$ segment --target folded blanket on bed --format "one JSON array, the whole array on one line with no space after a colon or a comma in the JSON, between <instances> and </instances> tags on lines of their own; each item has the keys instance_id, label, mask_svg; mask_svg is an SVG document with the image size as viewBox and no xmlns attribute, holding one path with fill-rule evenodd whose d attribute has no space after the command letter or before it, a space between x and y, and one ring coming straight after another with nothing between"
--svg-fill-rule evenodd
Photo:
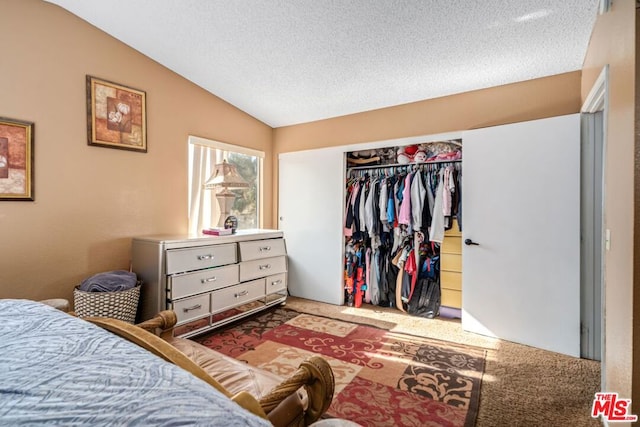
<instances>
[{"instance_id":1,"label":"folded blanket on bed","mask_svg":"<svg viewBox=\"0 0 640 427\"><path fill-rule=\"evenodd\" d=\"M79 290L86 292L112 292L128 290L136 286L137 282L137 274L123 270L116 270L107 272L99 273L84 280L83 280L79 286Z\"/></svg>"}]
</instances>

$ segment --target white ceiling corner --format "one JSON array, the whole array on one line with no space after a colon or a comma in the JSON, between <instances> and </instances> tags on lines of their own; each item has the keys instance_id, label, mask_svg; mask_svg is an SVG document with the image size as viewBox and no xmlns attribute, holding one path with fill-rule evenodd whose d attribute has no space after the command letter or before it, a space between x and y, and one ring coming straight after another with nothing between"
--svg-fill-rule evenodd
<instances>
[{"instance_id":1,"label":"white ceiling corner","mask_svg":"<svg viewBox=\"0 0 640 427\"><path fill-rule=\"evenodd\" d=\"M319 0L79 0L45 0L62 7L210 92L274 128L323 119L562 73L581 69L600 0L357 0L341 1Z\"/></svg>"}]
</instances>

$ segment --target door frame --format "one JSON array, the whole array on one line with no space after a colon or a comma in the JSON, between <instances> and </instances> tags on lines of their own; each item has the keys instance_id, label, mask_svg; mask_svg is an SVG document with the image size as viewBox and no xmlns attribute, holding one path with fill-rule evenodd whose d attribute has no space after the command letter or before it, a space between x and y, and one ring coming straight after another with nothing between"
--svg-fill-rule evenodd
<instances>
[{"instance_id":1,"label":"door frame","mask_svg":"<svg viewBox=\"0 0 640 427\"><path fill-rule=\"evenodd\" d=\"M594 292L586 288L597 284L599 278L600 290L600 332L601 387L604 391L606 368L606 344L606 319L605 302L606 294L605 253L608 243L605 219L605 203L606 197L604 181L606 160L607 134L609 103L609 64L604 66L584 102L581 109L581 114L594 114L602 111L602 138L600 150L602 154L599 160L602 180L600 189L601 215L599 222L601 220L600 253L582 253L581 258L584 263L598 263L600 267L600 277L589 278L581 275L581 292ZM593 314L581 313L581 321L595 321ZM594 169L590 171L583 171L583 178L588 173L592 178L596 168L594 164ZM593 242L596 236L584 236ZM596 279L590 285L585 279ZM580 212L582 217L584 207L583 205Z\"/></svg>"}]
</instances>

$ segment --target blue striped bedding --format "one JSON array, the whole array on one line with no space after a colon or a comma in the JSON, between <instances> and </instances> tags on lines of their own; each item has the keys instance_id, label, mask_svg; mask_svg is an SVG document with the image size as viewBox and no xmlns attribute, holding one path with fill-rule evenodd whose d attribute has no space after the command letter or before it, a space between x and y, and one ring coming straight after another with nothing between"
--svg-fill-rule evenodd
<instances>
[{"instance_id":1,"label":"blue striped bedding","mask_svg":"<svg viewBox=\"0 0 640 427\"><path fill-rule=\"evenodd\" d=\"M0 426L52 425L89 426L269 426L268 422L246 411L210 386L182 369L165 361L143 349L92 324L42 304L31 301L0 299Z\"/></svg>"}]
</instances>

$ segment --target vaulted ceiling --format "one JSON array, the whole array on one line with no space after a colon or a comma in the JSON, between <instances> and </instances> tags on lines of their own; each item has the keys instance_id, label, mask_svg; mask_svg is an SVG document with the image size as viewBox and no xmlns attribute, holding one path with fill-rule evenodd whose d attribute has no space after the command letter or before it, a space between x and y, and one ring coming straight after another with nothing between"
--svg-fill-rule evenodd
<instances>
[{"instance_id":1,"label":"vaulted ceiling","mask_svg":"<svg viewBox=\"0 0 640 427\"><path fill-rule=\"evenodd\" d=\"M215 95L271 126L278 127L323 119L562 73L581 69L598 8L597 0L186 0L45 0L64 8Z\"/></svg>"}]
</instances>

